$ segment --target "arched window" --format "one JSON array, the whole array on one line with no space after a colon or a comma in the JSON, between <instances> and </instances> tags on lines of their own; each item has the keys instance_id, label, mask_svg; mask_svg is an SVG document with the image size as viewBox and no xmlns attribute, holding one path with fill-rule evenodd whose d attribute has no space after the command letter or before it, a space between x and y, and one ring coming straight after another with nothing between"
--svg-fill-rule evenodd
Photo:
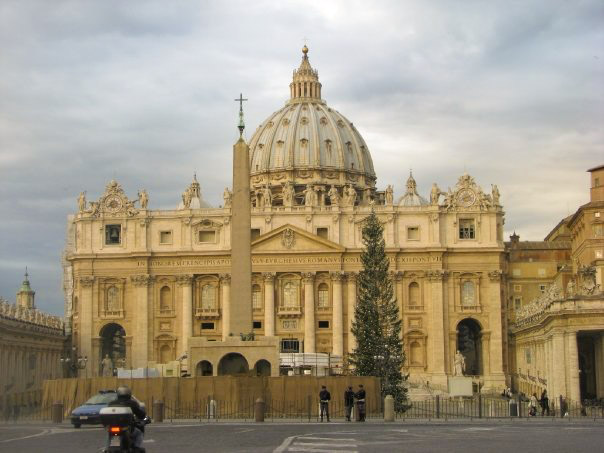
<instances>
[{"instance_id":1,"label":"arched window","mask_svg":"<svg viewBox=\"0 0 604 453\"><path fill-rule=\"evenodd\" d=\"M285 281L283 289L283 307L288 308L294 309L299 307L299 301L298 296L299 298L298 286L295 281Z\"/></svg>"},{"instance_id":2,"label":"arched window","mask_svg":"<svg viewBox=\"0 0 604 453\"><path fill-rule=\"evenodd\" d=\"M410 364L413 365L422 365L423 361L421 345L418 341L413 341L410 345Z\"/></svg>"},{"instance_id":3,"label":"arched window","mask_svg":"<svg viewBox=\"0 0 604 453\"><path fill-rule=\"evenodd\" d=\"M216 288L209 284L207 284L202 287L201 296L201 305L203 310L211 310L216 308Z\"/></svg>"},{"instance_id":4,"label":"arched window","mask_svg":"<svg viewBox=\"0 0 604 453\"><path fill-rule=\"evenodd\" d=\"M107 290L106 311L111 312L116 312L120 310L119 297L119 289L115 286L110 286Z\"/></svg>"},{"instance_id":5,"label":"arched window","mask_svg":"<svg viewBox=\"0 0 604 453\"><path fill-rule=\"evenodd\" d=\"M329 292L328 285L325 283L321 283L318 288L318 307L321 308L325 308L329 307Z\"/></svg>"},{"instance_id":6,"label":"arched window","mask_svg":"<svg viewBox=\"0 0 604 453\"><path fill-rule=\"evenodd\" d=\"M261 290L260 286L256 284L255 283L252 287L252 306L253 310L262 310Z\"/></svg>"},{"instance_id":7,"label":"arched window","mask_svg":"<svg viewBox=\"0 0 604 453\"><path fill-rule=\"evenodd\" d=\"M160 311L170 311L172 308L172 299L171 290L169 286L163 286L160 291Z\"/></svg>"},{"instance_id":8,"label":"arched window","mask_svg":"<svg viewBox=\"0 0 604 453\"><path fill-rule=\"evenodd\" d=\"M469 281L465 281L462 285L462 306L474 306L476 301L475 292L475 287L473 282Z\"/></svg>"},{"instance_id":9,"label":"arched window","mask_svg":"<svg viewBox=\"0 0 604 453\"><path fill-rule=\"evenodd\" d=\"M420 290L419 285L417 282L413 282L409 284L408 293L409 299L408 297L409 305L410 306L419 306L421 305L420 300Z\"/></svg>"}]
</instances>

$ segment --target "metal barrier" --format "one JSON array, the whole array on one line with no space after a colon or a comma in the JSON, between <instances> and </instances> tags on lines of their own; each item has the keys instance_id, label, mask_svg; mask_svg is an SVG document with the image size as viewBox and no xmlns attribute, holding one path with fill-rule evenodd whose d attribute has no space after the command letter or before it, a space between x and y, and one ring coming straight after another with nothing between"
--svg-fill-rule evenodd
<instances>
[{"instance_id":1,"label":"metal barrier","mask_svg":"<svg viewBox=\"0 0 604 453\"><path fill-rule=\"evenodd\" d=\"M429 419L468 419L483 418L488 419L519 418L579 418L604 419L604 403L592 401L577 402L560 398L550 399L549 412L538 406L536 417L529 416L529 402L479 395L472 398L450 398L438 396L419 401L409 401L406 411L394 413L397 420ZM209 395L202 400L187 402L175 400L148 401L146 407L159 421L170 422L177 420L197 420L201 422L215 422L226 420L254 421L256 417L255 408L258 395L235 401L227 401L215 400ZM67 419L74 407L64 407L64 403L59 401L45 406L38 404L16 404L0 399L0 423L26 422L59 421ZM263 398L264 404L264 421L293 420L312 422L320 421L319 402L315 396L308 395L305 400L278 400ZM366 404L366 419L384 419L383 402L367 399ZM344 419L346 415L346 408L343 401L338 398L331 401L329 405L330 419ZM59 408L63 410L59 418Z\"/></svg>"}]
</instances>

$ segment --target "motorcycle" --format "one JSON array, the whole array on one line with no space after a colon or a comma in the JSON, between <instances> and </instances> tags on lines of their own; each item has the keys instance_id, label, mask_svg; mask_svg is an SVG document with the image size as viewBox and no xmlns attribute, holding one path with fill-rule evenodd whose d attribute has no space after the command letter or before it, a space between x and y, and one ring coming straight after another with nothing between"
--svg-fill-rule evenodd
<instances>
[{"instance_id":1,"label":"motorcycle","mask_svg":"<svg viewBox=\"0 0 604 453\"><path fill-rule=\"evenodd\" d=\"M137 427L144 432L144 425L151 423L151 419L147 417L143 420L138 421L129 407L113 406L115 407L106 407L100 410L101 421L107 432L107 443L103 453L132 453L136 451L140 451L144 452L144 449L135 450L134 443L134 427Z\"/></svg>"}]
</instances>

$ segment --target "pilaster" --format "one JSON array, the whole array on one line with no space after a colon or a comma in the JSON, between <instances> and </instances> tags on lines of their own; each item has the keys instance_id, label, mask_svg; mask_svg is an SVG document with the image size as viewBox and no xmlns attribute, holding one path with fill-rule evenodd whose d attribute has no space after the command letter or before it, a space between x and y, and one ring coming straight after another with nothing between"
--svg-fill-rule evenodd
<instances>
[{"instance_id":1,"label":"pilaster","mask_svg":"<svg viewBox=\"0 0 604 453\"><path fill-rule=\"evenodd\" d=\"M332 272L331 274L333 294L332 327L332 353L336 356L343 357L343 317L342 294L342 279L344 274L341 272Z\"/></svg>"},{"instance_id":2,"label":"pilaster","mask_svg":"<svg viewBox=\"0 0 604 453\"><path fill-rule=\"evenodd\" d=\"M264 328L265 336L275 336L275 318L274 281L277 273L267 272L263 273L264 285L264 311L265 311Z\"/></svg>"},{"instance_id":3,"label":"pilaster","mask_svg":"<svg viewBox=\"0 0 604 453\"><path fill-rule=\"evenodd\" d=\"M192 335L193 304L192 289L192 284L193 276L188 274L181 275L178 275L176 280L178 285L181 287L182 295L182 318L181 349L181 355L188 353L188 346L189 340Z\"/></svg>"},{"instance_id":4,"label":"pilaster","mask_svg":"<svg viewBox=\"0 0 604 453\"><path fill-rule=\"evenodd\" d=\"M155 277L145 274L131 276L131 282L135 288L136 296L136 310L134 314L134 320L135 330L133 338L133 364L135 368L143 368L148 366L149 357L149 288L153 283Z\"/></svg>"},{"instance_id":5,"label":"pilaster","mask_svg":"<svg viewBox=\"0 0 604 453\"><path fill-rule=\"evenodd\" d=\"M304 294L305 305L304 306L304 353L315 353L315 318L314 295L314 286L315 272L308 272L303 274Z\"/></svg>"}]
</instances>

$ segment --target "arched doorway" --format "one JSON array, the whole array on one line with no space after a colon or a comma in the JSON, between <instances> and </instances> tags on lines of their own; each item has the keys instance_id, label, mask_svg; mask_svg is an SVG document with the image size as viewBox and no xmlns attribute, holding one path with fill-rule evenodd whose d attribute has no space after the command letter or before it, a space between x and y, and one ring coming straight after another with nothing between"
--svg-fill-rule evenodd
<instances>
[{"instance_id":1,"label":"arched doorway","mask_svg":"<svg viewBox=\"0 0 604 453\"><path fill-rule=\"evenodd\" d=\"M125 331L121 325L115 323L111 323L104 326L100 331L101 343L101 360L107 355L112 359L114 368L126 367L126 345L125 338L126 334Z\"/></svg>"},{"instance_id":2,"label":"arched doorway","mask_svg":"<svg viewBox=\"0 0 604 453\"><path fill-rule=\"evenodd\" d=\"M218 375L247 375L249 372L249 366L247 361L241 354L237 353L229 353L224 356L220 361L218 367Z\"/></svg>"},{"instance_id":3,"label":"arched doorway","mask_svg":"<svg viewBox=\"0 0 604 453\"><path fill-rule=\"evenodd\" d=\"M465 375L482 375L482 360L481 329L479 324L475 319L467 318L459 322L457 329L457 348L465 359Z\"/></svg>"},{"instance_id":4,"label":"arched doorway","mask_svg":"<svg viewBox=\"0 0 604 453\"><path fill-rule=\"evenodd\" d=\"M271 376L271 363L266 360L262 359L257 362L256 363L254 367L254 374L257 376Z\"/></svg>"},{"instance_id":5,"label":"arched doorway","mask_svg":"<svg viewBox=\"0 0 604 453\"><path fill-rule=\"evenodd\" d=\"M213 376L213 367L212 365L209 361L203 360L199 362L198 363L196 367L196 376Z\"/></svg>"}]
</instances>

